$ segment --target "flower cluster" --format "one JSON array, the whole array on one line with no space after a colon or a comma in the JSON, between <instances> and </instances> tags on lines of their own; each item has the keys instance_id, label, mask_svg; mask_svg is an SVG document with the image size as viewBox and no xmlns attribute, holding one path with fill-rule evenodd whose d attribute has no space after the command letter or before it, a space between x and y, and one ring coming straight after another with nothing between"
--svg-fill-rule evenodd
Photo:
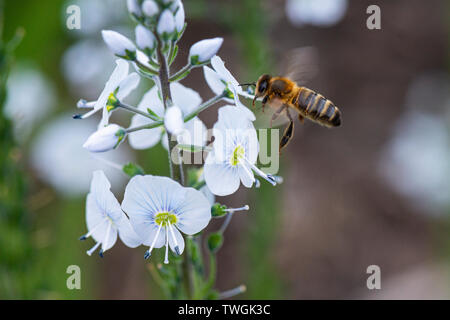
<instances>
[{"instance_id":1,"label":"flower cluster","mask_svg":"<svg viewBox=\"0 0 450 320\"><path fill-rule=\"evenodd\" d=\"M76 106L89 111L74 116L75 119L84 119L102 110L102 116L97 131L90 135L83 147L94 153L105 152L116 148L127 139L133 149L147 149L161 143L172 157L170 162L171 178L146 174L140 166L130 163L121 168L130 177L121 206L110 190L110 184L102 171L94 172L90 192L87 197L86 216L88 231L81 239L93 238L97 243L88 251L89 255L101 246L100 255L113 246L118 234L125 245L133 248L142 245L149 247L143 256L148 259L156 248L165 248L164 261L168 265L170 251L175 263L184 252L188 251L183 261L195 266L202 263L198 255L198 243L199 235L212 219L226 217L223 227L207 238L210 254L214 255L223 242L222 235L234 212L249 210L248 206L235 209L214 202L214 195L222 196L229 195L237 191L241 183L248 188L258 184L255 173L273 185L280 181L261 171L256 165L259 149L257 134L253 124L256 116L241 102L240 98L255 98L243 90L217 54L223 42L222 38L204 39L191 46L186 66L172 73L171 66L178 53L178 43L186 27L184 6L181 0L127 0L129 14L137 22L134 41L114 31L106 30L102 32L103 40L117 58L117 65L96 101L80 100ZM202 66L206 82L215 96L204 102L197 92L179 83L194 69ZM199 113L223 100L229 104L218 110L218 119L212 130L214 141L212 146L207 145L208 131L205 125L198 117ZM194 167L187 170L183 163L176 163L182 151L209 152L202 168ZM154 85L144 94L137 107L126 104L124 100L139 84L140 77L151 79ZM130 126L126 128L109 122L110 115L118 109L133 113ZM129 63L136 71L129 73ZM173 277L167 281L175 281Z\"/></svg>"}]
</instances>

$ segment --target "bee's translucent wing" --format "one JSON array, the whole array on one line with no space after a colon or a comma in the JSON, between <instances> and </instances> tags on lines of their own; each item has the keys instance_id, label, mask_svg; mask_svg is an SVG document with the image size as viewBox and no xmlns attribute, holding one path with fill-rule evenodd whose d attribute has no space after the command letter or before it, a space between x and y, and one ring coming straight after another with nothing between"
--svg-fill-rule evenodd
<instances>
[{"instance_id":1,"label":"bee's translucent wing","mask_svg":"<svg viewBox=\"0 0 450 320\"><path fill-rule=\"evenodd\" d=\"M257 119L255 124L257 128L262 127L267 128L269 123L271 122L272 117L277 110L267 105L265 108L264 112L262 112L262 108L260 106L256 107L254 111ZM290 121L287 116L286 111L283 111L276 119L272 121L272 127L275 128L280 127L284 125ZM297 113L293 110L288 110L293 118L297 117Z\"/></svg>"},{"instance_id":2,"label":"bee's translucent wing","mask_svg":"<svg viewBox=\"0 0 450 320\"><path fill-rule=\"evenodd\" d=\"M281 67L282 69L282 75L286 77L300 85L304 85L308 82L312 80L318 73L319 69L318 58L318 52L316 48L308 46L310 47L301 47L293 49L287 52L283 58Z\"/></svg>"}]
</instances>

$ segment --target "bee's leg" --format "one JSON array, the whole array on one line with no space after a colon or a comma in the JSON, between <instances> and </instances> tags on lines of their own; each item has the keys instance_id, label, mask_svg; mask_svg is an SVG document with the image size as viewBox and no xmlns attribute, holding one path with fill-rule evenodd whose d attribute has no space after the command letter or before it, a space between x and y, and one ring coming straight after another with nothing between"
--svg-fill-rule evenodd
<instances>
[{"instance_id":1,"label":"bee's leg","mask_svg":"<svg viewBox=\"0 0 450 320\"><path fill-rule=\"evenodd\" d=\"M299 121L303 124L304 122L304 118L300 113L298 116Z\"/></svg>"},{"instance_id":2,"label":"bee's leg","mask_svg":"<svg viewBox=\"0 0 450 320\"><path fill-rule=\"evenodd\" d=\"M263 98L262 103L262 112L264 113L265 104L267 103L269 99L269 95L267 95Z\"/></svg>"},{"instance_id":3,"label":"bee's leg","mask_svg":"<svg viewBox=\"0 0 450 320\"><path fill-rule=\"evenodd\" d=\"M292 122L294 121L292 116L287 105L283 105L286 107L286 113L290 121Z\"/></svg>"},{"instance_id":4,"label":"bee's leg","mask_svg":"<svg viewBox=\"0 0 450 320\"><path fill-rule=\"evenodd\" d=\"M292 121L291 120L288 126L285 130L281 139L279 146L279 152L281 155L281 150L285 147L286 147L288 143L289 143L293 136L294 130L294 122Z\"/></svg>"},{"instance_id":5,"label":"bee's leg","mask_svg":"<svg viewBox=\"0 0 450 320\"><path fill-rule=\"evenodd\" d=\"M270 128L272 128L272 123L283 111L286 107L287 106L283 105L278 109L277 109L275 113L273 115L270 122Z\"/></svg>"}]
</instances>

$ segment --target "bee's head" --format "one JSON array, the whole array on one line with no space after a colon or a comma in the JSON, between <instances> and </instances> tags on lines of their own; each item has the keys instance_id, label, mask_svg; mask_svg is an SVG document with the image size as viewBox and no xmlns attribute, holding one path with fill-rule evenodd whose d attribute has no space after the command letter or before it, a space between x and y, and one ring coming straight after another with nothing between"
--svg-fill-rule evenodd
<instances>
[{"instance_id":1,"label":"bee's head","mask_svg":"<svg viewBox=\"0 0 450 320\"><path fill-rule=\"evenodd\" d=\"M255 97L253 101L253 107L255 103L255 102L257 98L265 95L267 91L269 86L269 82L271 78L271 76L267 74L263 74L265 75L260 76L256 84Z\"/></svg>"},{"instance_id":2,"label":"bee's head","mask_svg":"<svg viewBox=\"0 0 450 320\"><path fill-rule=\"evenodd\" d=\"M256 88L255 95L256 97L260 97L264 95L265 95L269 86L269 82L271 78L271 76L267 74L263 74L258 80L256 84Z\"/></svg>"}]
</instances>

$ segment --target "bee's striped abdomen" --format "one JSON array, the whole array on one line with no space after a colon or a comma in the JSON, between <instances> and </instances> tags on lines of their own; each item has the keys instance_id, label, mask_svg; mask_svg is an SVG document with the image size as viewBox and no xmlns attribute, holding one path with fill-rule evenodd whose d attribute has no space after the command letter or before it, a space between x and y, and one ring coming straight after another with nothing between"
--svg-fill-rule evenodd
<instances>
[{"instance_id":1,"label":"bee's striped abdomen","mask_svg":"<svg viewBox=\"0 0 450 320\"><path fill-rule=\"evenodd\" d=\"M321 124L328 127L335 127L341 125L341 114L339 110L332 102L321 95L307 88L302 87L299 91L298 95L291 100L293 104L303 116L313 121Z\"/></svg>"}]
</instances>

